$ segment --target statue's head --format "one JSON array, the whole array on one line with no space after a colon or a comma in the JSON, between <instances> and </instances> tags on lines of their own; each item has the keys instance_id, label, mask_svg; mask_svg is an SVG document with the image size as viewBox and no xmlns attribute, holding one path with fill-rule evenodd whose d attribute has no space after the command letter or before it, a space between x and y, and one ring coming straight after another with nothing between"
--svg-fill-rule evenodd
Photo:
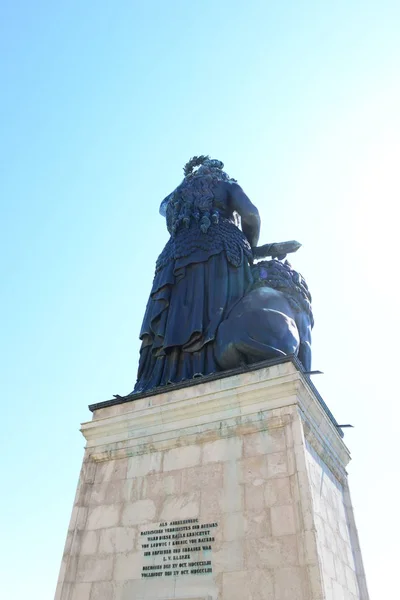
<instances>
[{"instance_id":1,"label":"statue's head","mask_svg":"<svg viewBox=\"0 0 400 600\"><path fill-rule=\"evenodd\" d=\"M207 155L203 155L199 156L192 157L184 167L184 171L185 177L189 177L205 175L219 170L221 173L225 164L221 161L216 159L212 159Z\"/></svg>"}]
</instances>

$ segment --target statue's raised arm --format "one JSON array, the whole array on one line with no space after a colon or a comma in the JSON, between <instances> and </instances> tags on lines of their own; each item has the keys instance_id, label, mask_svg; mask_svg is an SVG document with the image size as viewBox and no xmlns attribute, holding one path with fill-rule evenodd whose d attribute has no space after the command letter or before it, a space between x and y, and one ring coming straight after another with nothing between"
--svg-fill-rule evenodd
<instances>
[{"instance_id":1,"label":"statue's raised arm","mask_svg":"<svg viewBox=\"0 0 400 600\"><path fill-rule=\"evenodd\" d=\"M235 180L223 171L223 162L204 156L192 158L185 166L183 182L161 203L160 212L165 217L170 238L157 260L154 279L140 333L142 341L137 380L134 393L147 391L155 388L286 354L297 354L307 369L311 366L310 333L312 325L311 297L303 279L287 263L271 260L253 265L254 257L277 256L295 242L257 246L260 233L260 218L258 210ZM235 212L240 216L241 228L236 225Z\"/></svg>"}]
</instances>

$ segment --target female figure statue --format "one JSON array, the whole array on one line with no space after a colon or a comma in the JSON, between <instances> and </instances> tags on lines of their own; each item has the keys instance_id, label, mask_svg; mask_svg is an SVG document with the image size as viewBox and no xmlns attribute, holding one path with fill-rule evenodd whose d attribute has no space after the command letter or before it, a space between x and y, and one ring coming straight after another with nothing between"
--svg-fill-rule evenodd
<instances>
[{"instance_id":1,"label":"female figure statue","mask_svg":"<svg viewBox=\"0 0 400 600\"><path fill-rule=\"evenodd\" d=\"M157 261L154 279L140 334L142 340L137 381L134 392L142 392L160 386L209 374L221 370L215 359L214 348L218 327L238 301L250 290L253 280L251 269L252 259L252 248L257 245L260 228L260 219L258 211L234 179L230 178L223 170L223 163L205 156L193 158L184 168L185 177L181 184L161 203L160 212L165 216L170 238ZM236 225L237 215L241 216L241 229Z\"/></svg>"}]
</instances>

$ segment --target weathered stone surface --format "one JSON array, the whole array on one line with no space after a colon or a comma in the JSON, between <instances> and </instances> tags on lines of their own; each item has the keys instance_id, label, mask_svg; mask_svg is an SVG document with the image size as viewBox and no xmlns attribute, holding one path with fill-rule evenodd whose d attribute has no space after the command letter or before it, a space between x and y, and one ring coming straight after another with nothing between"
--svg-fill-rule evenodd
<instances>
[{"instance_id":1,"label":"weathered stone surface","mask_svg":"<svg viewBox=\"0 0 400 600\"><path fill-rule=\"evenodd\" d=\"M247 539L245 541L245 546L246 564L247 568L282 568L286 566L295 566L299 564L297 548L297 540L295 535L287 535L287 536Z\"/></svg>"},{"instance_id":2,"label":"weathered stone surface","mask_svg":"<svg viewBox=\"0 0 400 600\"><path fill-rule=\"evenodd\" d=\"M289 477L283 477L279 478L276 478L272 481L267 482L264 487L264 491L265 505L269 507L277 506L282 505L288 505L292 503L291 484Z\"/></svg>"},{"instance_id":3,"label":"weathered stone surface","mask_svg":"<svg viewBox=\"0 0 400 600\"><path fill-rule=\"evenodd\" d=\"M134 456L129 459L127 471L127 478L134 478L143 476L147 475L151 473L159 472L161 470L162 456L162 452L152 452Z\"/></svg>"},{"instance_id":4,"label":"weathered stone surface","mask_svg":"<svg viewBox=\"0 0 400 600\"><path fill-rule=\"evenodd\" d=\"M338 479L310 445L306 444L306 450L305 454L310 475L309 482L313 503L316 534L316 554L320 557L323 567L321 577L323 588L328 598L350 600L354 598L368 598L363 571L359 574L361 586L357 583L356 567L352 550L352 534L349 528L348 524L352 519L351 507L346 506L343 487ZM350 507L349 518L346 514Z\"/></svg>"},{"instance_id":5,"label":"weathered stone surface","mask_svg":"<svg viewBox=\"0 0 400 600\"><path fill-rule=\"evenodd\" d=\"M92 584L90 583L77 583L77 584L73 586L72 591L71 600L88 600L90 597L91 590Z\"/></svg>"},{"instance_id":6,"label":"weathered stone surface","mask_svg":"<svg viewBox=\"0 0 400 600\"><path fill-rule=\"evenodd\" d=\"M89 556L81 556L78 563L78 569L76 578L77 582L109 581L112 579L113 561L113 556L108 556L104 557L91 555Z\"/></svg>"},{"instance_id":7,"label":"weathered stone surface","mask_svg":"<svg viewBox=\"0 0 400 600\"><path fill-rule=\"evenodd\" d=\"M286 449L285 430L282 428L265 431L262 431L244 436L244 457L260 456L264 456L268 454L287 450Z\"/></svg>"},{"instance_id":8,"label":"weathered stone surface","mask_svg":"<svg viewBox=\"0 0 400 600\"><path fill-rule=\"evenodd\" d=\"M203 445L203 463L206 464L210 462L217 462L232 461L241 458L243 442L240 437L230 437L217 440Z\"/></svg>"},{"instance_id":9,"label":"weathered stone surface","mask_svg":"<svg viewBox=\"0 0 400 600\"><path fill-rule=\"evenodd\" d=\"M114 554L118 552L127 552L132 551L135 547L137 533L135 528L131 527L117 527L100 530L100 537L98 550L100 554Z\"/></svg>"},{"instance_id":10,"label":"weathered stone surface","mask_svg":"<svg viewBox=\"0 0 400 600\"><path fill-rule=\"evenodd\" d=\"M273 536L277 536L294 534L296 532L296 528L294 512L292 505L283 505L281 506L275 506L270 509L271 518L272 532Z\"/></svg>"},{"instance_id":11,"label":"weathered stone surface","mask_svg":"<svg viewBox=\"0 0 400 600\"><path fill-rule=\"evenodd\" d=\"M120 505L101 505L91 509L89 512L86 527L87 530L97 529L101 529L114 526L118 524L120 511Z\"/></svg>"},{"instance_id":12,"label":"weathered stone surface","mask_svg":"<svg viewBox=\"0 0 400 600\"><path fill-rule=\"evenodd\" d=\"M211 492L223 488L223 466L219 463L212 463L196 467L190 468L182 470L182 488L185 492L204 491Z\"/></svg>"},{"instance_id":13,"label":"weathered stone surface","mask_svg":"<svg viewBox=\"0 0 400 600\"><path fill-rule=\"evenodd\" d=\"M116 504L125 501L129 499L129 491L126 485L127 481L116 480L109 482L105 482L98 484L94 484L91 488L91 492L88 501L90 505L100 506L110 504Z\"/></svg>"},{"instance_id":14,"label":"weathered stone surface","mask_svg":"<svg viewBox=\"0 0 400 600\"><path fill-rule=\"evenodd\" d=\"M245 508L246 512L254 512L258 513L263 511L265 503L264 500L264 490L262 485L257 485L254 483L249 485L245 485Z\"/></svg>"},{"instance_id":15,"label":"weathered stone surface","mask_svg":"<svg viewBox=\"0 0 400 600\"><path fill-rule=\"evenodd\" d=\"M253 513L247 512L245 515L245 539L260 538L267 538L271 537L271 530L270 515L268 509L260 513Z\"/></svg>"},{"instance_id":16,"label":"weathered stone surface","mask_svg":"<svg viewBox=\"0 0 400 600\"><path fill-rule=\"evenodd\" d=\"M154 520L156 513L156 507L154 502L150 499L146 499L131 503L127 503L124 507L122 513L122 525L126 526L130 526L148 523Z\"/></svg>"},{"instance_id":17,"label":"weathered stone surface","mask_svg":"<svg viewBox=\"0 0 400 600\"><path fill-rule=\"evenodd\" d=\"M141 499L158 499L163 496L174 495L179 495L182 489L190 491L189 487L184 486L181 482L182 478L184 472L179 471L175 471L170 473L163 473L151 474L144 478L143 484L140 492Z\"/></svg>"},{"instance_id":18,"label":"weathered stone surface","mask_svg":"<svg viewBox=\"0 0 400 600\"><path fill-rule=\"evenodd\" d=\"M266 455L262 456L249 457L237 462L238 475L240 483L259 485L267 481L268 479L268 464Z\"/></svg>"},{"instance_id":19,"label":"weathered stone surface","mask_svg":"<svg viewBox=\"0 0 400 600\"><path fill-rule=\"evenodd\" d=\"M232 600L275 600L273 578L272 572L265 570L249 570L247 571L238 571L230 573L224 573L223 578L223 597Z\"/></svg>"},{"instance_id":20,"label":"weathered stone surface","mask_svg":"<svg viewBox=\"0 0 400 600\"><path fill-rule=\"evenodd\" d=\"M90 600L114 600L114 593L117 589L117 584L114 582L97 582L92 584ZM85 598L84 600L89 600Z\"/></svg>"},{"instance_id":21,"label":"weathered stone surface","mask_svg":"<svg viewBox=\"0 0 400 600\"><path fill-rule=\"evenodd\" d=\"M163 503L160 515L161 521L170 521L174 520L195 518L199 516L200 496L199 492L178 496L168 496Z\"/></svg>"},{"instance_id":22,"label":"weathered stone surface","mask_svg":"<svg viewBox=\"0 0 400 600\"><path fill-rule=\"evenodd\" d=\"M113 575L113 581L126 581L132 579L137 579L141 577L142 559L142 552L135 552L133 553L119 553L115 555L115 563Z\"/></svg>"},{"instance_id":23,"label":"weathered stone surface","mask_svg":"<svg viewBox=\"0 0 400 600\"><path fill-rule=\"evenodd\" d=\"M222 543L219 550L213 552L213 572L217 573L232 572L240 570L244 568L244 554L245 550L242 541L234 541Z\"/></svg>"},{"instance_id":24,"label":"weathered stone surface","mask_svg":"<svg viewBox=\"0 0 400 600\"><path fill-rule=\"evenodd\" d=\"M125 479L126 477L128 465L128 459L124 458L126 459L122 459L97 463L96 467L95 476L95 483L103 483L103 482L116 480Z\"/></svg>"},{"instance_id":25,"label":"weathered stone surface","mask_svg":"<svg viewBox=\"0 0 400 600\"><path fill-rule=\"evenodd\" d=\"M235 512L243 509L243 491L238 488L236 495L232 495L223 489L217 489L209 492L207 491L201 493L201 514L207 520L215 515L221 515L226 512Z\"/></svg>"},{"instance_id":26,"label":"weathered stone surface","mask_svg":"<svg viewBox=\"0 0 400 600\"><path fill-rule=\"evenodd\" d=\"M308 596L306 594L305 581L302 569L299 567L286 567L284 568L276 569L274 572L275 588L275 600L308 600Z\"/></svg>"},{"instance_id":27,"label":"weathered stone surface","mask_svg":"<svg viewBox=\"0 0 400 600\"><path fill-rule=\"evenodd\" d=\"M164 463L163 467L164 471L180 470L186 468L195 466L200 463L201 451L200 446L191 445L172 449L164 453Z\"/></svg>"},{"instance_id":28,"label":"weathered stone surface","mask_svg":"<svg viewBox=\"0 0 400 600\"><path fill-rule=\"evenodd\" d=\"M97 411L93 422L83 426L88 445L70 525L55 600L329 600L368 600L345 469L348 459L348 452L318 400L310 391L292 364L283 364L179 390L175 390ZM202 525L208 526L205 544L188 537L178 546L176 533L198 535ZM153 567L170 564L171 575L144 577ZM176 575L176 570L200 568L210 560L212 571ZM162 525L168 537L158 537ZM168 554L167 549L183 551Z\"/></svg>"},{"instance_id":29,"label":"weathered stone surface","mask_svg":"<svg viewBox=\"0 0 400 600\"><path fill-rule=\"evenodd\" d=\"M243 511L238 512L230 513L223 515L222 523L223 531L223 541L233 541L243 539L245 535L245 517Z\"/></svg>"},{"instance_id":30,"label":"weathered stone surface","mask_svg":"<svg viewBox=\"0 0 400 600\"><path fill-rule=\"evenodd\" d=\"M268 468L268 477L271 478L279 477L280 478L283 476L289 475L288 463L287 456L286 452L278 452L276 453L270 454L267 456Z\"/></svg>"},{"instance_id":31,"label":"weathered stone surface","mask_svg":"<svg viewBox=\"0 0 400 600\"><path fill-rule=\"evenodd\" d=\"M94 554L97 552L99 540L99 532L95 530L91 531L89 530L82 533L82 537L79 550L77 552L83 555L90 554Z\"/></svg>"}]
</instances>

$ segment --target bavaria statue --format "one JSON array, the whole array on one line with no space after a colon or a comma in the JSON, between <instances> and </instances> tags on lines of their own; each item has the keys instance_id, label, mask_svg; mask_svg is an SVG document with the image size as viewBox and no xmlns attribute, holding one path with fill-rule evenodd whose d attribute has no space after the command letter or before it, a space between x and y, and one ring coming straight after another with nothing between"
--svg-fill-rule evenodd
<instances>
[{"instance_id":1,"label":"bavaria statue","mask_svg":"<svg viewBox=\"0 0 400 600\"><path fill-rule=\"evenodd\" d=\"M296 355L307 372L311 367L311 331L313 324L310 293L303 277L284 260L287 253L296 251L301 246L296 241L258 246L261 220L258 211L237 182L223 171L223 162L204 156L192 158L184 169L185 176L181 184L161 203L160 212L165 218L170 238L157 260L154 279L140 333L141 345L137 380L133 393L145 392L159 387L286 355Z\"/></svg>"}]
</instances>

